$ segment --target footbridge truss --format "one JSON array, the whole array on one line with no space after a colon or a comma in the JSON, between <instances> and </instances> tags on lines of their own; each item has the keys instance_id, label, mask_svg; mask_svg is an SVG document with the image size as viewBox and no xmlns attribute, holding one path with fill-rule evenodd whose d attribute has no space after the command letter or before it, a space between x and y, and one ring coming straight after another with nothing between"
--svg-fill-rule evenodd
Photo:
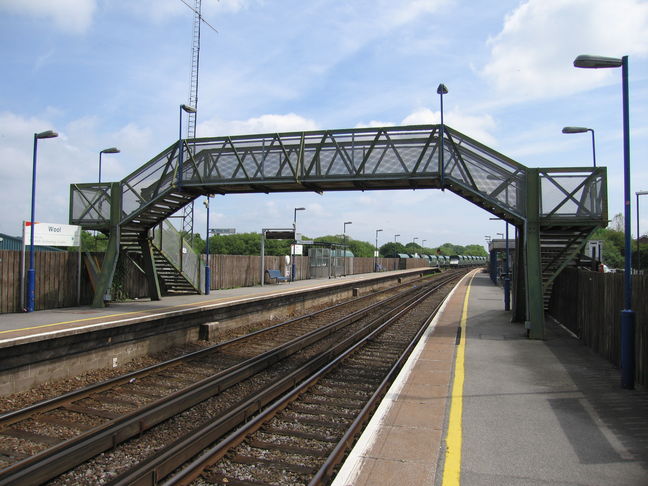
<instances>
[{"instance_id":1,"label":"footbridge truss","mask_svg":"<svg viewBox=\"0 0 648 486\"><path fill-rule=\"evenodd\" d=\"M103 306L104 295L110 288L119 256L134 259L147 275L151 299L161 299L161 287L173 292L174 284L164 285L163 261L163 221L201 195L249 193L351 191L402 189L448 189L516 227L519 251L514 274L514 320L525 320L532 338L544 337L544 305L556 276L577 254L595 229L607 224L606 168L528 168L446 125L412 126L350 129L186 139L175 143L118 183L71 184L70 223L109 234L109 243L95 292L94 306ZM176 271L199 293L200 265L193 262L188 276L181 258L166 265L166 276ZM186 246L181 244L170 252L187 253Z\"/></svg>"}]
</instances>

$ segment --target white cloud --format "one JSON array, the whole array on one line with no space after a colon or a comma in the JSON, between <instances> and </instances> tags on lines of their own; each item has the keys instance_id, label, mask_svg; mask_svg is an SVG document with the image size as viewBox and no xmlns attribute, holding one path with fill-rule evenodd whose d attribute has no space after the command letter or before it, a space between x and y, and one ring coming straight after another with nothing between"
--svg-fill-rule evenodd
<instances>
[{"instance_id":1,"label":"white cloud","mask_svg":"<svg viewBox=\"0 0 648 486\"><path fill-rule=\"evenodd\" d=\"M367 123L360 123L355 126L355 128L377 128L391 126L397 125L396 124L392 122L388 122L378 121L373 120Z\"/></svg>"},{"instance_id":2,"label":"white cloud","mask_svg":"<svg viewBox=\"0 0 648 486\"><path fill-rule=\"evenodd\" d=\"M119 8L127 8L134 14L138 16L149 20L155 23L163 23L179 16L187 16L192 19L193 15L192 11L195 4L195 0L185 0L182 2L179 0L138 0L134 2L127 2L124 6L120 1ZM228 13L235 13L241 10L248 8L251 2L250 0L206 0L202 2L201 14L206 22L218 29L214 19L212 19L212 13L215 17L219 12Z\"/></svg>"},{"instance_id":3,"label":"white cloud","mask_svg":"<svg viewBox=\"0 0 648 486\"><path fill-rule=\"evenodd\" d=\"M648 52L646 33L648 29L648 2L639 0L527 0L506 17L502 31L488 41L491 47L490 60L482 70L482 75L509 98L521 99L554 97L558 94L565 95L606 83L614 77L614 70L585 70L573 68L573 59L580 54L590 54L617 57L624 55L646 56Z\"/></svg>"},{"instance_id":4,"label":"white cloud","mask_svg":"<svg viewBox=\"0 0 648 486\"><path fill-rule=\"evenodd\" d=\"M487 145L496 145L496 140L491 132L495 130L496 126L495 122L491 115L486 114L480 115L471 115L459 112L456 108L450 111L444 111L444 123L453 128ZM436 124L440 123L440 112L433 111L428 108L421 108L406 116L400 124L405 125Z\"/></svg>"},{"instance_id":5,"label":"white cloud","mask_svg":"<svg viewBox=\"0 0 648 486\"><path fill-rule=\"evenodd\" d=\"M17 234L20 230L20 221L29 219L33 147L33 134L50 129L56 130L59 134L58 138L39 141L37 157L36 216L40 221L66 223L68 219L70 184L96 181L98 176L98 156L101 149L117 145L121 153L104 157L102 161L102 181L120 180L131 171L140 166L151 157L152 133L150 129L130 123L113 132L102 131L102 119L93 116L76 119L64 125L55 123L59 116L55 110L48 109L43 116L23 117L10 112L0 112L0 178L3 182L3 189L0 193L0 207L8 209L0 212L0 233Z\"/></svg>"},{"instance_id":6,"label":"white cloud","mask_svg":"<svg viewBox=\"0 0 648 486\"><path fill-rule=\"evenodd\" d=\"M48 0L0 0L0 9L13 13L49 19L53 20L55 25L61 30L70 33L77 34L86 32L91 25L94 12L96 9L96 0L58 0L54 1Z\"/></svg>"},{"instance_id":7,"label":"white cloud","mask_svg":"<svg viewBox=\"0 0 648 486\"><path fill-rule=\"evenodd\" d=\"M283 115L271 114L267 114L241 121L227 121L216 119L208 120L198 124L197 131L199 136L209 136L230 135L278 132L309 131L318 129L316 122L292 113Z\"/></svg>"}]
</instances>

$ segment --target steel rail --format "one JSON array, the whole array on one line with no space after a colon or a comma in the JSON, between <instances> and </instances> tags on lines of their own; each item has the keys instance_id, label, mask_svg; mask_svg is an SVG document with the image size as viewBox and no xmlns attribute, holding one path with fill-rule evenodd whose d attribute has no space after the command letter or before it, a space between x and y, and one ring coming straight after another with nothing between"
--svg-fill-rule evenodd
<instances>
[{"instance_id":1,"label":"steel rail","mask_svg":"<svg viewBox=\"0 0 648 486\"><path fill-rule=\"evenodd\" d=\"M438 312L442 304L442 301L436 307L432 313L421 327L409 344L385 377L377 389L332 451L316 474L311 480L308 486L315 486L327 484L332 478L335 467L342 462L346 454L347 450L351 448L355 441L357 436L371 417L373 413L402 369L417 343Z\"/></svg>"},{"instance_id":2,"label":"steel rail","mask_svg":"<svg viewBox=\"0 0 648 486\"><path fill-rule=\"evenodd\" d=\"M32 484L49 480L56 476L136 435L140 434L163 421L232 386L305 347L374 310L401 297L404 292L357 311L348 316L287 342L255 357L251 358L167 396L150 403L141 408L114 420L100 425L74 438L60 443L40 453L13 464L0 472L0 485L11 485ZM412 282L398 286L411 286ZM227 343L241 340L237 338Z\"/></svg>"},{"instance_id":3,"label":"steel rail","mask_svg":"<svg viewBox=\"0 0 648 486\"><path fill-rule=\"evenodd\" d=\"M217 351L224 347L276 329L310 319L329 311L364 300L404 287L412 285L412 283L427 279L430 275L412 281L378 291L343 302L332 305L320 310L290 319L282 322L221 343L152 365L148 367L75 390L53 398L47 399L20 409L0 414L0 430L5 427L28 418L36 413L43 413L53 410L70 402L84 398L94 393L98 393L130 382L133 378L138 379L154 372L174 366L197 357Z\"/></svg>"},{"instance_id":4,"label":"steel rail","mask_svg":"<svg viewBox=\"0 0 648 486\"><path fill-rule=\"evenodd\" d=\"M109 483L108 486L143 485L153 485L204 449L256 413L273 400L292 389L298 383L330 361L332 356L353 345L370 331L416 299L421 292L421 288L417 290L414 296L406 296L407 300L375 319L334 347L327 350L312 358L298 369L238 405L233 407L217 420L206 426L193 431L156 453L154 457L144 461L131 470L123 473ZM403 293L399 297L404 297Z\"/></svg>"},{"instance_id":5,"label":"steel rail","mask_svg":"<svg viewBox=\"0 0 648 486\"><path fill-rule=\"evenodd\" d=\"M366 343L372 340L394 322L422 301L440 288L456 278L456 274L451 278L447 279L430 289L424 289L399 308L398 312L389 316L366 333L350 347L336 349L339 353L336 357L320 368L313 374L300 383L295 383L292 390L276 400L268 407L244 425L201 454L175 476L161 483L160 479L179 467L181 463L169 462L173 467L167 467L168 472L162 468L154 472L145 478L139 477L137 481L132 481L135 477L131 477L131 482L120 482L108 483L113 486L130 484L140 486L161 484L165 486L188 485L199 476L204 469L217 462L233 447L239 444L249 435L257 430L266 422L302 394L323 376L337 366L346 358L359 349ZM191 440L187 437L183 445L189 444ZM418 338L423 331L419 330ZM180 449L181 443L175 446ZM193 436L193 440L197 440L197 436ZM422 325L423 330L427 325Z\"/></svg>"}]
</instances>

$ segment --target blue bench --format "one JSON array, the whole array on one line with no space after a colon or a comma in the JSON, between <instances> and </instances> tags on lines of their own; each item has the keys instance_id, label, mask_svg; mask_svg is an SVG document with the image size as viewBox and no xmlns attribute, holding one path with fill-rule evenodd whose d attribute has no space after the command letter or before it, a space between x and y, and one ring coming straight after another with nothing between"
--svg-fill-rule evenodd
<instances>
[{"instance_id":1,"label":"blue bench","mask_svg":"<svg viewBox=\"0 0 648 486\"><path fill-rule=\"evenodd\" d=\"M289 277L283 276L279 270L269 269L267 269L266 272L269 278L271 279L275 279L276 282L283 281L289 281Z\"/></svg>"}]
</instances>

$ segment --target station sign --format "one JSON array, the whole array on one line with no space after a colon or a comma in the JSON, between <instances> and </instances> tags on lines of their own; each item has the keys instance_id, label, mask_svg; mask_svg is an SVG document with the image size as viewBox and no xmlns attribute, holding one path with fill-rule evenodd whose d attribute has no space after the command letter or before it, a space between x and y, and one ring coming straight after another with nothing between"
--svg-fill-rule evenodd
<instances>
[{"instance_id":1,"label":"station sign","mask_svg":"<svg viewBox=\"0 0 648 486\"><path fill-rule=\"evenodd\" d=\"M236 234L236 229L234 228L213 228L209 230L212 234L219 235L229 235Z\"/></svg>"},{"instance_id":2,"label":"station sign","mask_svg":"<svg viewBox=\"0 0 648 486\"><path fill-rule=\"evenodd\" d=\"M81 227L77 225L71 225L52 223L34 222L34 244L42 246L60 246L69 247L80 246L81 238ZM31 238L31 222L24 222L23 240L25 245L29 245Z\"/></svg>"},{"instance_id":3,"label":"station sign","mask_svg":"<svg viewBox=\"0 0 648 486\"><path fill-rule=\"evenodd\" d=\"M265 239L274 239L291 240L295 239L295 232L291 230L265 230Z\"/></svg>"}]
</instances>

